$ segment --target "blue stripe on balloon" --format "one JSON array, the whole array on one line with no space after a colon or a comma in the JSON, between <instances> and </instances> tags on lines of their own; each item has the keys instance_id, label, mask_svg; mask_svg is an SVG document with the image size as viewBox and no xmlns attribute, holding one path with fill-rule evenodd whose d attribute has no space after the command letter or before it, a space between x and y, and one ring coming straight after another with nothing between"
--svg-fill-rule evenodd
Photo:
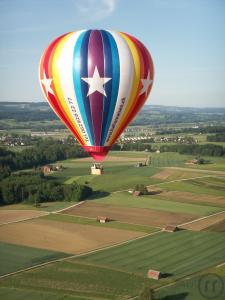
<instances>
[{"instance_id":1,"label":"blue stripe on balloon","mask_svg":"<svg viewBox=\"0 0 225 300\"><path fill-rule=\"evenodd\" d=\"M74 87L82 119L84 123L91 145L94 145L93 138L93 134L92 121L91 117L89 100L87 96L88 90L88 85L80 78L84 77L88 77L88 43L91 31L92 30L88 30L81 33L77 40L74 48L73 61L74 62L73 69L73 79Z\"/></svg>"},{"instance_id":2,"label":"blue stripe on balloon","mask_svg":"<svg viewBox=\"0 0 225 300\"><path fill-rule=\"evenodd\" d=\"M119 86L120 78L120 65L118 49L115 40L111 34L111 33L107 31L101 30L101 31L104 43L107 39L106 46L108 41L109 42L111 51L111 61L110 66L112 69L111 73L112 75L108 77L112 77L111 84L111 99L105 98L105 101L110 101L109 106L110 107L106 106L107 111L104 114L108 116L104 119L103 128L102 142L101 145L104 145L107 137L109 128L112 120L113 115L117 100ZM109 55L109 52L107 47L105 48L104 46L104 51L106 59ZM107 89L106 91L106 95L107 93Z\"/></svg>"}]
</instances>

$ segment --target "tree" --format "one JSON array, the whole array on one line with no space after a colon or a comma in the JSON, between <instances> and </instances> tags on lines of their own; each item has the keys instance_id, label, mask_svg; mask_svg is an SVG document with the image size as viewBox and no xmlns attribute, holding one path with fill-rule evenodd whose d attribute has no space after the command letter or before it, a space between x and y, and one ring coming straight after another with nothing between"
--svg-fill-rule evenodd
<instances>
[{"instance_id":1,"label":"tree","mask_svg":"<svg viewBox=\"0 0 225 300\"><path fill-rule=\"evenodd\" d=\"M139 298L141 300L154 300L154 295L153 291L149 286L145 286L142 291Z\"/></svg>"},{"instance_id":2,"label":"tree","mask_svg":"<svg viewBox=\"0 0 225 300\"><path fill-rule=\"evenodd\" d=\"M140 191L142 195L148 195L148 191L145 185L141 184L136 184L134 190L136 191Z\"/></svg>"}]
</instances>

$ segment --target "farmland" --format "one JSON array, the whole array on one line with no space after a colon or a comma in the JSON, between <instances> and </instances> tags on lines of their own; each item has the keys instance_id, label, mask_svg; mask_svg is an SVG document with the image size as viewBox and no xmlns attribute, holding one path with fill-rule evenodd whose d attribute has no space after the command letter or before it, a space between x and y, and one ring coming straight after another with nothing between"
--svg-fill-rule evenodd
<instances>
[{"instance_id":1,"label":"farmland","mask_svg":"<svg viewBox=\"0 0 225 300\"><path fill-rule=\"evenodd\" d=\"M161 233L106 250L56 263L7 278L1 280L1 294L5 293L10 298L16 290L19 295L32 294L53 299L62 295L73 298L75 296L96 298L103 299L125 299L139 294L145 284L155 288L159 286L188 275L192 273L201 271L221 262L224 261L225 245L223 236L222 241L219 233L214 233L202 232L194 233L186 231L181 231L175 234L165 233ZM160 282L148 281L145 277L149 266L156 269L160 269L164 273L164 277ZM168 252L170 258L168 261Z\"/></svg>"},{"instance_id":2,"label":"farmland","mask_svg":"<svg viewBox=\"0 0 225 300\"><path fill-rule=\"evenodd\" d=\"M145 152L128 152L112 151L104 164L104 174L100 176L90 176L91 158L71 159L58 162L64 169L60 172L54 172L48 177L67 185L74 181L91 186L94 192L92 196L77 206L75 202L57 202L41 203L40 207L35 207L27 203L14 204L0 208L0 222L18 222L0 226L0 253L3 260L3 274L12 272L43 263L66 257L65 260L52 263L0 279L0 296L7 300L16 298L43 299L108 299L128 299L139 295L145 286L154 288L157 299L178 294L198 295L196 289L182 289L182 280L188 276L204 272L225 261L224 211L225 207L225 176L223 168L217 166L224 164L224 158L211 159L211 164L203 167L186 165L185 162L193 156L170 153L151 154L153 163L149 166L138 168L134 166L139 162L145 162L147 156ZM134 189L136 183L148 186L149 194L135 197L127 191ZM158 281L148 280L146 275L149 268L160 270L164 277ZM173 224L184 228L176 233L161 232L167 224ZM105 216L112 220L102 225L96 221L97 216ZM163 286L176 280L176 286L169 288ZM26 218L30 220L21 221Z\"/></svg>"},{"instance_id":3,"label":"farmland","mask_svg":"<svg viewBox=\"0 0 225 300\"><path fill-rule=\"evenodd\" d=\"M161 289L156 292L156 299L164 299L165 295L169 299L174 296L174 299L201 300L207 299L206 298L207 294L203 294L200 290L199 287L199 283L204 279L204 276L208 276L210 273L209 277L205 277L205 278L209 280L211 279L211 281L216 280L219 285L217 290L216 292L217 296L213 299L219 300L223 300L225 296L225 292L223 288L223 283L221 286L221 282L223 282L225 278L225 266L220 266L222 267L211 268L199 273L199 274L192 277L176 283L173 285L164 289ZM220 276L218 277L215 276Z\"/></svg>"},{"instance_id":4,"label":"farmland","mask_svg":"<svg viewBox=\"0 0 225 300\"><path fill-rule=\"evenodd\" d=\"M163 273L168 275L166 276L168 280L182 277L219 263L225 261L225 236L218 233L208 232L199 232L181 231L174 234L166 233L162 232L152 236L146 237L130 243L96 253L81 257L79 260L114 268L121 269L139 274L144 276L147 272L150 266L154 269L159 270ZM168 261L168 254L169 253L170 258Z\"/></svg>"},{"instance_id":5,"label":"farmland","mask_svg":"<svg viewBox=\"0 0 225 300\"><path fill-rule=\"evenodd\" d=\"M93 200L77 208L65 210L64 214L93 218L97 215L107 215L110 219L115 220L122 222L136 224L140 224L148 226L163 227L168 223L179 224L187 222L192 220L196 218L196 216L189 214L179 214L171 212L159 211L151 209L135 208L129 207L95 203Z\"/></svg>"},{"instance_id":6,"label":"farmland","mask_svg":"<svg viewBox=\"0 0 225 300\"><path fill-rule=\"evenodd\" d=\"M8 273L12 272L39 264L62 258L68 256L68 254L57 252L29 247L23 246L21 245L11 244L0 242L0 251L1 255L0 258L1 266L0 275L8 274Z\"/></svg>"},{"instance_id":7,"label":"farmland","mask_svg":"<svg viewBox=\"0 0 225 300\"><path fill-rule=\"evenodd\" d=\"M46 249L75 254L92 250L128 240L133 239L144 234L144 233L126 230L120 230L112 228L99 228L92 226L77 224L73 224L66 222L59 222L54 220L36 219L35 220L27 221L0 227L0 241L39 248Z\"/></svg>"}]
</instances>

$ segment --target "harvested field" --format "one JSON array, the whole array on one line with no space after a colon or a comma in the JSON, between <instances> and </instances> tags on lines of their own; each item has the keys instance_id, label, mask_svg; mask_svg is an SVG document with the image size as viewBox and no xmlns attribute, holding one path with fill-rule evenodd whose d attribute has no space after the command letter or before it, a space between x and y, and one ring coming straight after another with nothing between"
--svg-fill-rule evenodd
<instances>
[{"instance_id":1,"label":"harvested field","mask_svg":"<svg viewBox=\"0 0 225 300\"><path fill-rule=\"evenodd\" d=\"M199 165L196 165L196 168L187 167L168 167L169 169L176 170L181 170L188 171L192 172L192 171L200 173L205 173L219 175L225 175L225 171L214 170L202 169L197 169L198 166L199 168ZM204 168L206 167L204 164Z\"/></svg>"},{"instance_id":2,"label":"harvested field","mask_svg":"<svg viewBox=\"0 0 225 300\"><path fill-rule=\"evenodd\" d=\"M151 177L153 178L163 180L167 179L169 177L173 174L173 172L166 169L158 173L156 173L156 174Z\"/></svg>"},{"instance_id":3,"label":"harvested field","mask_svg":"<svg viewBox=\"0 0 225 300\"><path fill-rule=\"evenodd\" d=\"M214 204L218 205L225 206L225 197L202 194L197 195L193 193L189 192L169 191L162 191L159 196L161 198L164 200L169 200L181 202L194 203L205 203Z\"/></svg>"},{"instance_id":4,"label":"harvested field","mask_svg":"<svg viewBox=\"0 0 225 300\"><path fill-rule=\"evenodd\" d=\"M64 222L52 221L41 219L35 219L37 220L28 221L15 224L11 224L0 227L0 241L33 247L75 254L103 247L145 235L144 233L125 230L121 230L109 228L101 228L93 226L74 224Z\"/></svg>"},{"instance_id":5,"label":"harvested field","mask_svg":"<svg viewBox=\"0 0 225 300\"><path fill-rule=\"evenodd\" d=\"M49 213L47 213L42 211L28 210L0 210L0 225L3 224L13 222L21 221L27 219L43 216L47 214Z\"/></svg>"},{"instance_id":6,"label":"harvested field","mask_svg":"<svg viewBox=\"0 0 225 300\"><path fill-rule=\"evenodd\" d=\"M182 226L180 227L186 229L190 230L197 231L207 230L208 227L212 227L211 226L216 224L225 220L225 212L223 212L216 215L207 217L207 218L201 220L188 224Z\"/></svg>"},{"instance_id":7,"label":"harvested field","mask_svg":"<svg viewBox=\"0 0 225 300\"><path fill-rule=\"evenodd\" d=\"M172 180L176 180L192 178L206 175L204 173L200 174L197 169L197 172L192 170L184 169L181 168L177 170L172 168L165 168L165 169L158 173L152 176L152 178L158 179L161 180L167 180L165 179Z\"/></svg>"},{"instance_id":8,"label":"harvested field","mask_svg":"<svg viewBox=\"0 0 225 300\"><path fill-rule=\"evenodd\" d=\"M80 216L95 218L100 215L105 216L113 220L129 223L146 225L160 227L164 227L166 224L171 223L176 225L187 222L191 220L196 219L196 215L186 214L181 214L155 210L138 208L131 208L112 205L96 203L90 201L86 201L82 206L72 208L67 210L62 213L66 214Z\"/></svg>"},{"instance_id":9,"label":"harvested field","mask_svg":"<svg viewBox=\"0 0 225 300\"><path fill-rule=\"evenodd\" d=\"M112 156L108 155L104 161L105 162L133 162L146 161L146 157L133 157L117 156ZM94 162L93 158L89 157L85 157L87 158L82 158L74 160L74 161L85 162Z\"/></svg>"}]
</instances>

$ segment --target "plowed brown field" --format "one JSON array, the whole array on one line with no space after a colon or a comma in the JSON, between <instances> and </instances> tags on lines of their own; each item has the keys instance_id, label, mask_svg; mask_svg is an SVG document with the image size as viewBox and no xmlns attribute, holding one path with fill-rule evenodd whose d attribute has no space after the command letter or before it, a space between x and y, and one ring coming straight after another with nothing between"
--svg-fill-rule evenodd
<instances>
[{"instance_id":1,"label":"plowed brown field","mask_svg":"<svg viewBox=\"0 0 225 300\"><path fill-rule=\"evenodd\" d=\"M66 214L95 218L98 216L105 216L110 218L110 219L128 223L148 225L150 226L163 227L170 223L178 225L179 224L187 222L191 220L196 219L196 216L189 214L185 214L171 213L163 211L159 211L155 210L138 208L128 208L111 205L95 203L90 201L86 201L82 206L72 208L64 211L63 213Z\"/></svg>"},{"instance_id":2,"label":"plowed brown field","mask_svg":"<svg viewBox=\"0 0 225 300\"><path fill-rule=\"evenodd\" d=\"M6 223L15 222L27 219L43 216L47 214L49 214L45 212L32 210L0 210L0 225Z\"/></svg>"}]
</instances>

